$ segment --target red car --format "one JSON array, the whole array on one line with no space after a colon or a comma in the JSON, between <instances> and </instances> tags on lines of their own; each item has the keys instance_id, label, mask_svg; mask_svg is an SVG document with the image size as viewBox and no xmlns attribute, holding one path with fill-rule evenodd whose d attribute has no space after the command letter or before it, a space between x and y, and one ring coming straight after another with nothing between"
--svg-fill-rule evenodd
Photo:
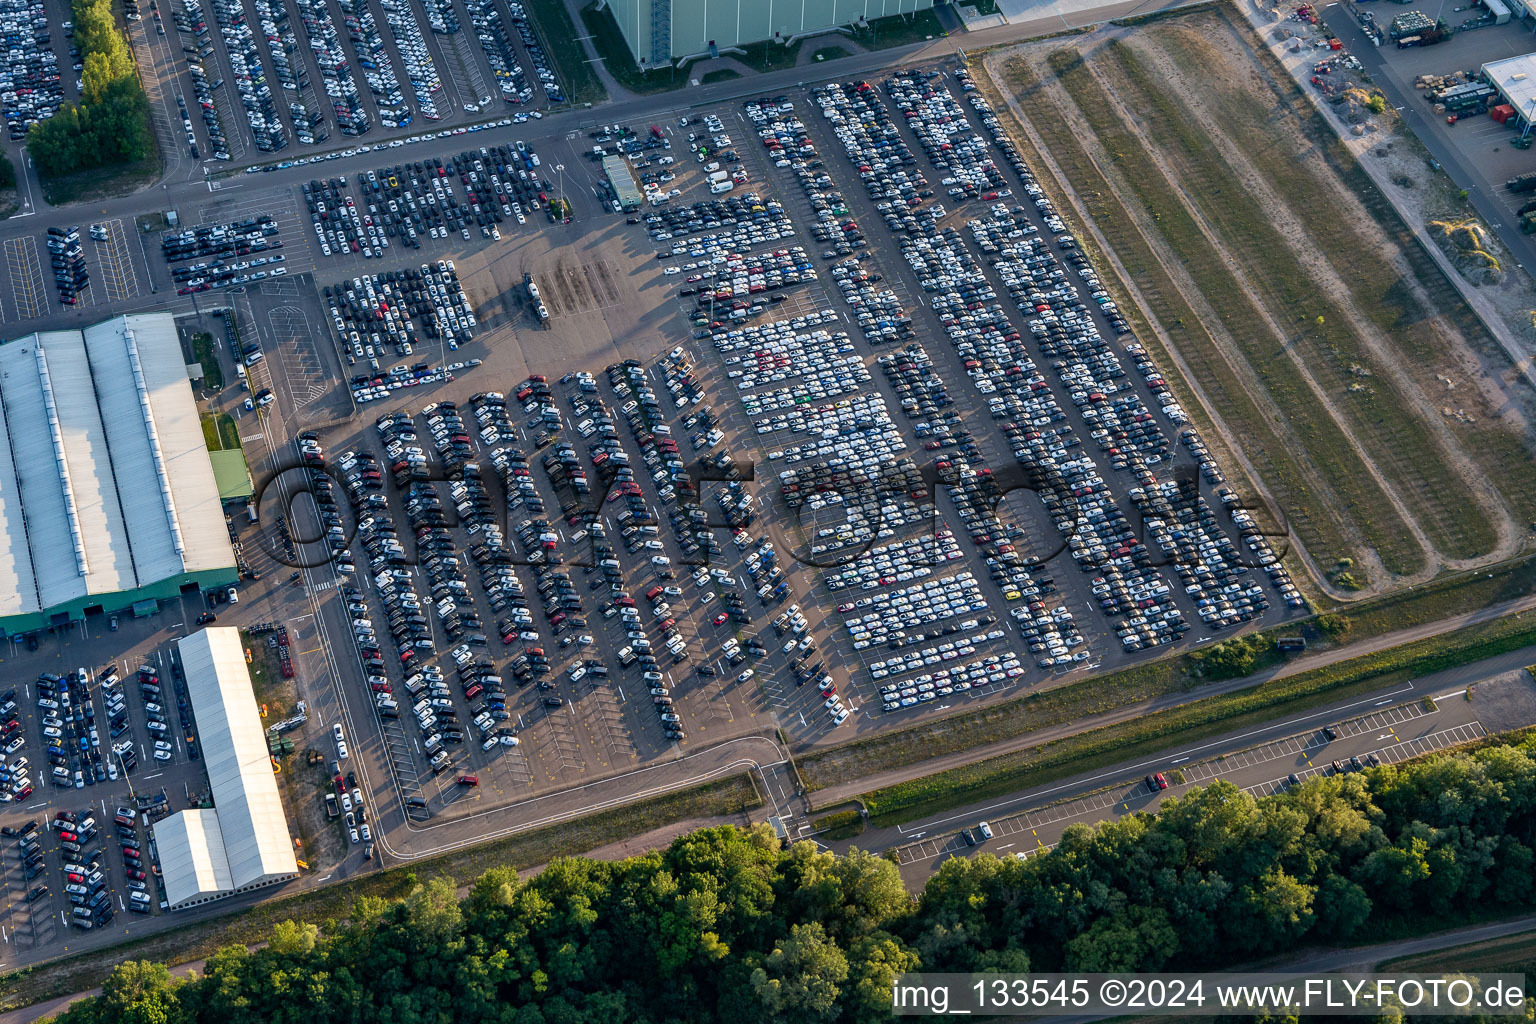
<instances>
[{"instance_id":1,"label":"red car","mask_svg":"<svg viewBox=\"0 0 1536 1024\"><path fill-rule=\"evenodd\" d=\"M128 878L138 881L146 881L146 874L141 870L130 868L124 871Z\"/></svg>"},{"instance_id":2,"label":"red car","mask_svg":"<svg viewBox=\"0 0 1536 1024\"><path fill-rule=\"evenodd\" d=\"M728 614L725 612L719 612L713 619L713 624L717 626L723 624L728 618Z\"/></svg>"},{"instance_id":3,"label":"red car","mask_svg":"<svg viewBox=\"0 0 1536 1024\"><path fill-rule=\"evenodd\" d=\"M76 833L62 829L58 834L60 840L72 842L78 841L78 837Z\"/></svg>"},{"instance_id":4,"label":"red car","mask_svg":"<svg viewBox=\"0 0 1536 1024\"><path fill-rule=\"evenodd\" d=\"M27 798L34 792L34 788L32 785L28 785L15 794L13 799L18 802Z\"/></svg>"},{"instance_id":5,"label":"red car","mask_svg":"<svg viewBox=\"0 0 1536 1024\"><path fill-rule=\"evenodd\" d=\"M461 786L474 787L478 786L479 781L477 776L469 775L460 775L457 780L457 784Z\"/></svg>"}]
</instances>

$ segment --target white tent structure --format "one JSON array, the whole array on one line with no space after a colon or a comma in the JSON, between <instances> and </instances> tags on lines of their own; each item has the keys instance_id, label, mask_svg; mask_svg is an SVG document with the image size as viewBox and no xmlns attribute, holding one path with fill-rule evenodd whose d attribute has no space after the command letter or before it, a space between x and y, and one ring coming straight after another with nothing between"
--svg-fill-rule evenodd
<instances>
[{"instance_id":1,"label":"white tent structure","mask_svg":"<svg viewBox=\"0 0 1536 1024\"><path fill-rule=\"evenodd\" d=\"M181 909L297 877L298 868L237 628L209 627L178 642L191 705L198 725L214 804L213 810L186 810L154 825L169 908Z\"/></svg>"}]
</instances>

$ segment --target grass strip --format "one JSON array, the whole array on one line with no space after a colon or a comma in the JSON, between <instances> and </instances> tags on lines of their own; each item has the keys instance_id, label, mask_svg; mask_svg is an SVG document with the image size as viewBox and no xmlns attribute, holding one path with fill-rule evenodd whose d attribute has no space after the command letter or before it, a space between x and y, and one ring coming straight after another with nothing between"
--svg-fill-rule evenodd
<instances>
[{"instance_id":1,"label":"grass strip","mask_svg":"<svg viewBox=\"0 0 1536 1024\"><path fill-rule=\"evenodd\" d=\"M581 18L592 39L594 50L609 72L625 89L638 94L650 94L671 90L687 84L689 77L687 71L679 71L670 63L664 68L643 71L638 67L632 52L619 27L612 6L604 6L601 10L595 4L582 7Z\"/></svg>"},{"instance_id":2,"label":"grass strip","mask_svg":"<svg viewBox=\"0 0 1536 1024\"><path fill-rule=\"evenodd\" d=\"M762 72L778 70L794 66L798 61L799 54L804 40L798 40L787 46L774 40L764 40L756 42L743 44L739 47L743 52L739 54L731 54L738 60L757 71Z\"/></svg>"},{"instance_id":3,"label":"grass strip","mask_svg":"<svg viewBox=\"0 0 1536 1024\"><path fill-rule=\"evenodd\" d=\"M856 809L836 812L816 818L812 823L813 831L825 840L842 840L854 838L864 831L864 822L860 812Z\"/></svg>"},{"instance_id":4,"label":"grass strip","mask_svg":"<svg viewBox=\"0 0 1536 1024\"><path fill-rule=\"evenodd\" d=\"M1536 976L1536 930L1522 933L1403 957L1383 962L1377 968L1382 971L1401 974L1442 972L1454 963L1456 972L1472 974L1521 973L1531 977Z\"/></svg>"},{"instance_id":5,"label":"grass strip","mask_svg":"<svg viewBox=\"0 0 1536 1024\"><path fill-rule=\"evenodd\" d=\"M606 89L587 61L586 54L563 0L527 0L526 7L532 17L532 23L564 84L567 101L574 106L598 104L607 99Z\"/></svg>"},{"instance_id":6,"label":"grass strip","mask_svg":"<svg viewBox=\"0 0 1536 1024\"><path fill-rule=\"evenodd\" d=\"M1222 101L1207 106L1207 114L1270 181L1279 195L1306 199L1289 204L1323 252L1348 261L1339 279L1350 288L1356 306L1373 322L1385 340L1402 349L1402 361L1422 383L1431 373L1462 380L1466 367L1441 340L1436 321L1458 335L1502 376L1513 370L1507 354L1391 203L1297 83L1254 36L1246 21L1234 18L1226 7L1210 12L1233 37L1246 41L1265 72L1264 83L1275 102L1258 105L1239 102L1225 93L1229 78L1207 74L1213 64L1216 34L1199 22L1159 29L1158 40L1168 54L1194 77L1223 92ZM1520 432L1505 428L1494 414L1467 421L1453 417L1445 422L1519 520L1536 521L1536 466ZM1275 120L1292 119L1321 160L1277 159ZM1390 245L1375 237L1362 237L1344 204L1354 204L1368 213ZM1318 185L1320 167L1343 183L1349 196ZM1403 284L1409 279L1424 293L1422 298Z\"/></svg>"},{"instance_id":7,"label":"grass strip","mask_svg":"<svg viewBox=\"0 0 1536 1024\"><path fill-rule=\"evenodd\" d=\"M1107 726L863 794L872 825L879 827L904 822L953 807L1043 784L1164 749L1173 736L1184 744L1273 719L1311 705L1332 701L1520 649L1536 643L1536 613L1524 613L1460 631L1452 636L1431 638L1225 694L1201 699L1131 721Z\"/></svg>"},{"instance_id":8,"label":"grass strip","mask_svg":"<svg viewBox=\"0 0 1536 1024\"><path fill-rule=\"evenodd\" d=\"M1222 239L1223 248L1237 257L1276 323L1286 326L1290 342L1371 456L1399 491L1436 547L1448 557L1462 559L1485 555L1494 549L1498 538L1485 510L1464 498L1464 484L1442 442L1356 334L1352 314L1326 296L1263 204L1245 188L1212 134L1120 40L1112 40L1098 52L1097 68L1105 89L1121 99L1167 162L1178 170L1177 191L1200 210ZM1347 280L1358 302L1370 291L1394 289L1399 303L1411 302L1399 269L1364 254L1381 246L1356 237L1352 229L1335 227L1317 249L1349 262L1334 268L1336 280ZM1330 191L1307 171L1306 161L1279 161L1272 152L1262 158L1263 164L1290 163L1307 181L1279 186L1304 188L1305 202L1294 204L1297 209L1310 205L1337 226L1350 224L1347 211L1329 208L1321 198ZM1241 108L1256 102L1252 91L1229 95L1218 107ZM1182 31L1167 24L1154 31L1161 37ZM1318 218L1296 214L1312 233ZM1389 317L1400 322L1408 311L1401 307Z\"/></svg>"},{"instance_id":9,"label":"grass strip","mask_svg":"<svg viewBox=\"0 0 1536 1024\"><path fill-rule=\"evenodd\" d=\"M1286 355L1247 287L1236 279L1224 256L1213 247L1180 197L1180 190L1147 155L1141 140L1127 129L1110 98L1074 48L1053 52L1046 60L1137 200L1141 203L1171 249L1183 259L1186 270L1222 321L1222 326L1269 397L1269 409L1286 409L1285 423L1307 457L1344 507L1353 510L1352 524L1363 533L1389 573L1410 574L1423 568L1425 557L1393 505L1367 469L1341 425L1322 408L1293 360Z\"/></svg>"},{"instance_id":10,"label":"grass strip","mask_svg":"<svg viewBox=\"0 0 1536 1024\"><path fill-rule=\"evenodd\" d=\"M525 869L678 822L734 814L762 803L750 776L743 774L424 860L268 901L218 917L192 921L173 929L32 966L0 977L0 1012L93 988L124 959L147 959L172 965L205 958L223 946L262 942L275 924L286 919L318 923L345 920L360 897L398 898L408 893L418 878L447 874L463 884L495 866Z\"/></svg>"},{"instance_id":11,"label":"grass strip","mask_svg":"<svg viewBox=\"0 0 1536 1024\"><path fill-rule=\"evenodd\" d=\"M947 36L948 32L943 27L934 11L930 8L908 14L898 14L872 20L863 28L854 27L849 37L867 49L875 50L907 45Z\"/></svg>"},{"instance_id":12,"label":"grass strip","mask_svg":"<svg viewBox=\"0 0 1536 1024\"><path fill-rule=\"evenodd\" d=\"M162 172L159 155L158 151L149 157L136 163L105 168L97 168L54 176L39 174L44 200L51 206L61 206L125 196L142 190L158 180Z\"/></svg>"},{"instance_id":13,"label":"grass strip","mask_svg":"<svg viewBox=\"0 0 1536 1024\"><path fill-rule=\"evenodd\" d=\"M206 389L215 391L223 387L224 381L213 339L209 332L198 332L192 338L194 360L201 365L203 372L203 385Z\"/></svg>"}]
</instances>

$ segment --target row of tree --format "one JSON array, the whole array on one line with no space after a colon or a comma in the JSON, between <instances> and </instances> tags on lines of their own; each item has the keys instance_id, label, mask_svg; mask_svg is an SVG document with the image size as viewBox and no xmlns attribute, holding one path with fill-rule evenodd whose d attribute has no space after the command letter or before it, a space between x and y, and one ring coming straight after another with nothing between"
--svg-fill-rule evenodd
<instances>
[{"instance_id":1,"label":"row of tree","mask_svg":"<svg viewBox=\"0 0 1536 1024\"><path fill-rule=\"evenodd\" d=\"M678 839L669 849L617 863L562 858L528 881L509 868L488 871L461 898L446 877L421 882L400 900L358 899L349 922L282 923L263 949L222 949L192 981L174 982L162 966L140 963L120 966L97 997L79 1002L61 1017L63 1024L323 1024L329 1022L564 1024L568 1022L869 1022L889 1020L891 984L901 971L1146 970L1220 967L1292 949L1299 944L1357 941L1383 926L1433 926L1476 912L1510 912L1532 903L1536 868L1536 762L1526 746L1506 745L1332 778L1319 778L1261 801L1221 781L1164 804L1161 812L1068 831L1055 851L1023 861L987 855L947 860L918 895L907 892L891 860L861 852L836 857L805 841L784 849L768 829L709 828Z\"/></svg>"},{"instance_id":2,"label":"row of tree","mask_svg":"<svg viewBox=\"0 0 1536 1024\"><path fill-rule=\"evenodd\" d=\"M52 118L31 126L26 144L41 172L51 176L142 161L155 152L147 98L136 71L128 40L115 21L110 0L72 0L75 40L82 54L82 98L79 104L64 104Z\"/></svg>"}]
</instances>

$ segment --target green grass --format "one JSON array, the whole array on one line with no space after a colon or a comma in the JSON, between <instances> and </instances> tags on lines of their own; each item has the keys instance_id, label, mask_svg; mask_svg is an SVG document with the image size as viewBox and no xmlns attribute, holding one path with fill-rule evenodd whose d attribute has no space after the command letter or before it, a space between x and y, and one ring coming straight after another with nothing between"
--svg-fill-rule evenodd
<instances>
[{"instance_id":1,"label":"green grass","mask_svg":"<svg viewBox=\"0 0 1536 1024\"><path fill-rule=\"evenodd\" d=\"M203 385L207 390L216 391L223 387L224 382L221 368L212 336L207 332L198 332L192 336L193 359L203 368Z\"/></svg>"},{"instance_id":2,"label":"green grass","mask_svg":"<svg viewBox=\"0 0 1536 1024\"><path fill-rule=\"evenodd\" d=\"M1421 382L1432 372L1460 379L1466 367L1436 334L1435 323L1443 323L1498 369L1489 372L1513 378L1508 357L1422 245L1305 94L1262 46L1253 46L1258 61L1268 69L1265 81L1274 102L1218 102L1205 105L1218 125L1272 181L1277 193L1308 198L1292 207L1322 251L1334 255L1356 304L1387 340L1401 349L1401 364L1413 368ZM1444 422L1520 521L1536 521L1536 469L1528 446L1518 432L1501 428L1490 415L1473 424L1450 418ZM1339 177L1395 248L1384 250L1378 239L1362 237L1336 194L1314 187L1318 168ZM1323 159L1309 162L1275 159L1271 126L1279 110L1295 122ZM1201 51L1210 45L1208 33L1174 32L1171 27L1158 36L1168 53L1192 72L1210 64ZM1389 253L1408 265L1410 279L1424 292L1424 299L1404 286L1403 270L1388 257ZM1223 8L1206 16L1222 19L1243 35L1250 33L1246 23L1235 22ZM1221 76L1207 77L1219 91L1227 80Z\"/></svg>"},{"instance_id":3,"label":"green grass","mask_svg":"<svg viewBox=\"0 0 1536 1024\"><path fill-rule=\"evenodd\" d=\"M597 104L607 99L606 89L587 61L585 52L563 0L528 0L525 6L555 69L563 82L567 101L574 106Z\"/></svg>"},{"instance_id":4,"label":"green grass","mask_svg":"<svg viewBox=\"0 0 1536 1024\"><path fill-rule=\"evenodd\" d=\"M596 54L603 62L608 71L625 89L638 94L652 94L682 87L687 84L689 76L686 70L679 71L670 66L662 69L643 71L638 67L617 23L611 8L607 7L600 11L593 4L582 8L581 17L587 31L591 35Z\"/></svg>"},{"instance_id":5,"label":"green grass","mask_svg":"<svg viewBox=\"0 0 1536 1024\"><path fill-rule=\"evenodd\" d=\"M778 70L794 66L797 61L803 41L798 41L788 46L772 41L766 40L742 45L740 48L743 52L734 56L745 64L760 72Z\"/></svg>"},{"instance_id":6,"label":"green grass","mask_svg":"<svg viewBox=\"0 0 1536 1024\"><path fill-rule=\"evenodd\" d=\"M1281 342L1265 324L1255 296L1238 280L1222 254L1212 246L1168 180L1112 108L1109 96L1094 78L1076 50L1058 50L1047 61L1107 153L1135 200L1139 201L1221 320L1225 332L1240 348L1245 361L1268 394L1268 402L1256 398L1262 409L1285 409L1284 426L1296 438L1285 443L1300 448L1332 493L1326 507L1316 508L1309 474L1287 485L1272 484L1283 511L1300 526L1300 520L1352 510L1350 518L1392 574L1409 574L1423 568L1425 558L1385 493L1370 476L1344 429L1323 410L1292 359L1281 350ZM1315 550L1307 548L1320 565L1330 565L1332 550ZM1294 324L1289 342L1298 343L1309 328ZM1058 127L1068 135L1078 130L1069 117ZM1035 121L1040 129L1053 118L1041 117ZM1232 426L1239 416L1228 411L1227 422ZM1181 347L1180 355L1195 355Z\"/></svg>"},{"instance_id":7,"label":"green grass","mask_svg":"<svg viewBox=\"0 0 1536 1024\"><path fill-rule=\"evenodd\" d=\"M1345 419L1351 435L1358 439L1410 507L1436 548L1450 558L1472 558L1492 552L1497 540L1493 524L1478 503L1466 500L1465 486L1443 444L1356 333L1348 312L1320 293L1315 279L1259 200L1236 183L1239 177L1210 132L1122 42L1114 40L1100 50L1095 65L1106 89L1122 100L1177 174L1179 192L1198 206L1229 252L1236 256L1259 293L1256 298L1287 330L1302 361ZM1359 237L1350 225L1347 210L1330 205L1327 189L1305 161L1287 160L1252 136L1257 124L1232 135L1237 145L1252 145L1254 163L1273 179L1280 195L1306 198L1287 207L1306 225L1319 250L1333 255L1333 275L1349 284L1357 308L1375 306L1379 325L1402 345L1412 329L1432 333L1425 311L1409 298L1399 271L1371 240ZM1247 90L1212 105L1219 111L1243 111L1258 123L1273 117L1273 104ZM1382 308L1385 294L1398 307ZM1410 348L1403 359L1423 358ZM1363 378L1365 391L1350 392Z\"/></svg>"},{"instance_id":8,"label":"green grass","mask_svg":"<svg viewBox=\"0 0 1536 1024\"><path fill-rule=\"evenodd\" d=\"M1527 974L1529 987L1532 980L1536 980L1536 930L1505 937L1398 958L1376 965L1380 971L1401 974L1420 974L1450 971L1482 974L1507 973Z\"/></svg>"},{"instance_id":9,"label":"green grass","mask_svg":"<svg viewBox=\"0 0 1536 1024\"><path fill-rule=\"evenodd\" d=\"M174 929L9 973L0 979L0 1013L94 987L124 958L148 959L173 965L206 957L223 946L264 941L273 926L283 920L313 921L345 920L360 896L399 897L407 893L418 878L444 874L464 883L499 865L525 869L679 822L735 814L760 805L761 799L749 775L740 775L395 868L353 876L346 881L273 900L217 917L190 921Z\"/></svg>"},{"instance_id":10,"label":"green grass","mask_svg":"<svg viewBox=\"0 0 1536 1024\"><path fill-rule=\"evenodd\" d=\"M720 68L705 73L701 76L700 83L706 85L718 82L741 78L741 74L736 70L729 68Z\"/></svg>"},{"instance_id":11,"label":"green grass","mask_svg":"<svg viewBox=\"0 0 1536 1024\"><path fill-rule=\"evenodd\" d=\"M202 427L206 445L210 451L229 450L240 450L241 446L237 426L231 416L221 413L216 415L208 415L201 418Z\"/></svg>"},{"instance_id":12,"label":"green grass","mask_svg":"<svg viewBox=\"0 0 1536 1024\"><path fill-rule=\"evenodd\" d=\"M850 52L846 49L840 46L828 46L817 49L813 54L813 59L818 62L822 61L839 59L850 56Z\"/></svg>"},{"instance_id":13,"label":"green grass","mask_svg":"<svg viewBox=\"0 0 1536 1024\"><path fill-rule=\"evenodd\" d=\"M93 169L55 177L39 176L44 199L49 205L58 206L126 196L149 187L161 176L162 170L158 154L138 163L116 167Z\"/></svg>"},{"instance_id":14,"label":"green grass","mask_svg":"<svg viewBox=\"0 0 1536 1024\"><path fill-rule=\"evenodd\" d=\"M864 832L864 823L861 813L856 809L831 813L814 819L812 823L813 831L823 840L841 840L854 838Z\"/></svg>"},{"instance_id":15,"label":"green grass","mask_svg":"<svg viewBox=\"0 0 1536 1024\"><path fill-rule=\"evenodd\" d=\"M1036 786L1161 751L1175 738L1182 744L1265 723L1309 707L1388 687L1394 684L1536 644L1536 614L1526 613L1458 632L1450 639L1436 637L1236 691L1198 700L1127 722L1110 725L863 794L872 825L885 827L958 806Z\"/></svg>"},{"instance_id":16,"label":"green grass","mask_svg":"<svg viewBox=\"0 0 1536 1024\"><path fill-rule=\"evenodd\" d=\"M907 45L948 36L940 22L931 8L908 15L895 15L871 21L866 29L854 28L851 37L854 41L869 49L882 49Z\"/></svg>"}]
</instances>

